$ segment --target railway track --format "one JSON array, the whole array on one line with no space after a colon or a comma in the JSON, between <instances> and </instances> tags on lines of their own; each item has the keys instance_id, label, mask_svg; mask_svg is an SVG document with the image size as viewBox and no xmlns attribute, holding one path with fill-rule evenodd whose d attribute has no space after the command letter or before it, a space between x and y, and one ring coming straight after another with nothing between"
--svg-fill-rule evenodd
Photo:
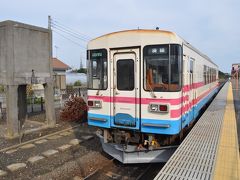
<instances>
[{"instance_id":1,"label":"railway track","mask_svg":"<svg viewBox=\"0 0 240 180\"><path fill-rule=\"evenodd\" d=\"M130 180L135 180L152 179L155 177L164 164L163 163L149 164L123 164L115 159L113 158L109 160L109 162L104 165L100 168L97 169L83 179L86 180L96 180L94 179L103 180L119 179Z\"/></svg>"},{"instance_id":2,"label":"railway track","mask_svg":"<svg viewBox=\"0 0 240 180\"><path fill-rule=\"evenodd\" d=\"M47 138L53 136L57 135L64 132L73 130L79 127L81 125L75 125L77 126L73 126L62 130L60 130L56 132L52 133L36 138L32 139L28 141L27 141L17 144L4 148L0 149L0 153L3 152L13 149L17 148L24 145L31 143L35 141Z\"/></svg>"}]
</instances>

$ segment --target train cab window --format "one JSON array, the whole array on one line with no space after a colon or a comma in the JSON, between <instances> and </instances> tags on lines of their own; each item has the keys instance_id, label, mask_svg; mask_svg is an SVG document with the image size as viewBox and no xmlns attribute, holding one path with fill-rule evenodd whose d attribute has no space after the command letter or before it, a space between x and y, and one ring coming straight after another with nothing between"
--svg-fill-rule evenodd
<instances>
[{"instance_id":1,"label":"train cab window","mask_svg":"<svg viewBox=\"0 0 240 180\"><path fill-rule=\"evenodd\" d=\"M88 76L88 89L95 89L100 90L107 89L107 50L103 49L99 49L101 50L92 50L88 51L88 65L89 69Z\"/></svg>"},{"instance_id":2,"label":"train cab window","mask_svg":"<svg viewBox=\"0 0 240 180\"><path fill-rule=\"evenodd\" d=\"M144 86L145 90L156 91L179 91L181 86L181 53L182 53L180 45L150 45L152 46L148 46L144 47Z\"/></svg>"}]
</instances>

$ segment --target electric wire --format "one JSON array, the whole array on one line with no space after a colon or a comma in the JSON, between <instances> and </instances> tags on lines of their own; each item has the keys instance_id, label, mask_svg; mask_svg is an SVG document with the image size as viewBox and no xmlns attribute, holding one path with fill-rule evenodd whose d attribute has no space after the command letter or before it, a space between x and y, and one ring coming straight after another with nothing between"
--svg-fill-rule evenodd
<instances>
[{"instance_id":1,"label":"electric wire","mask_svg":"<svg viewBox=\"0 0 240 180\"><path fill-rule=\"evenodd\" d=\"M51 23L52 24L59 27L60 28L61 28L71 33L76 35L85 40L88 41L92 39L90 36L86 35L75 30L66 26L59 22L55 20L52 20Z\"/></svg>"},{"instance_id":2,"label":"electric wire","mask_svg":"<svg viewBox=\"0 0 240 180\"><path fill-rule=\"evenodd\" d=\"M54 32L60 36L66 39L67 40L68 40L73 43L79 46L84 49L86 49L86 47L85 47L79 43L67 37L59 32L55 29L53 29L53 33Z\"/></svg>"},{"instance_id":3,"label":"electric wire","mask_svg":"<svg viewBox=\"0 0 240 180\"><path fill-rule=\"evenodd\" d=\"M56 29L63 32L64 33L68 34L68 35L83 41L86 42L88 42L88 40L82 38L74 34L73 34L66 30L62 28L56 27L58 26L53 25L52 28L55 29Z\"/></svg>"},{"instance_id":4,"label":"electric wire","mask_svg":"<svg viewBox=\"0 0 240 180\"><path fill-rule=\"evenodd\" d=\"M70 28L63 24L58 21L54 20L52 21L56 23L57 23L57 24L70 30L71 31L72 31L80 35L85 37L87 39L91 39L93 38L85 34L81 33L74 29Z\"/></svg>"}]
</instances>

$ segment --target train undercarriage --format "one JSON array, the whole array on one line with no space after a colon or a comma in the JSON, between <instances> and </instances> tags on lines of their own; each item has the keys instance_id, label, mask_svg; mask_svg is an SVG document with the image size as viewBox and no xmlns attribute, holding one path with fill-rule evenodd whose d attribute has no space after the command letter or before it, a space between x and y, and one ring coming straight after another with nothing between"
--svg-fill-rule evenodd
<instances>
[{"instance_id":1,"label":"train undercarriage","mask_svg":"<svg viewBox=\"0 0 240 180\"><path fill-rule=\"evenodd\" d=\"M126 164L135 163L153 163L166 162L171 156L177 148L185 134L187 133L191 126L187 127L189 128L184 128L179 134L175 135L169 135L149 134L133 131L121 129L100 129L97 131L97 135L100 139L103 149L105 152L121 162Z\"/></svg>"}]
</instances>

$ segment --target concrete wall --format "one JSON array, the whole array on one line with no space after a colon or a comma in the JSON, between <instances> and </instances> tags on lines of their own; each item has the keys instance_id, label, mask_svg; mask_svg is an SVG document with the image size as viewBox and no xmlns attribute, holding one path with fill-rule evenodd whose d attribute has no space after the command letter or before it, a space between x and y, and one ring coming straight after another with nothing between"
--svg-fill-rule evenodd
<instances>
[{"instance_id":1,"label":"concrete wall","mask_svg":"<svg viewBox=\"0 0 240 180\"><path fill-rule=\"evenodd\" d=\"M52 68L50 58L51 35L50 30L17 22L11 21L0 22L0 84L18 85L19 84L31 84L32 70L33 69L39 83L43 84L50 81Z\"/></svg>"},{"instance_id":2,"label":"concrete wall","mask_svg":"<svg viewBox=\"0 0 240 180\"><path fill-rule=\"evenodd\" d=\"M6 72L7 74L6 66L7 52L7 48L6 44L7 40L6 39L7 37L6 28L8 28L4 25L3 27L1 23L0 24L0 84L6 84Z\"/></svg>"},{"instance_id":3,"label":"concrete wall","mask_svg":"<svg viewBox=\"0 0 240 180\"><path fill-rule=\"evenodd\" d=\"M54 109L52 67L52 35L50 30L17 22L11 21L0 22L0 84L6 85L7 123L7 137L11 138L19 135L26 116L27 103L26 100L26 84L43 84L45 89L44 90L46 101L46 117L47 125L54 127L56 123L55 113Z\"/></svg>"}]
</instances>

